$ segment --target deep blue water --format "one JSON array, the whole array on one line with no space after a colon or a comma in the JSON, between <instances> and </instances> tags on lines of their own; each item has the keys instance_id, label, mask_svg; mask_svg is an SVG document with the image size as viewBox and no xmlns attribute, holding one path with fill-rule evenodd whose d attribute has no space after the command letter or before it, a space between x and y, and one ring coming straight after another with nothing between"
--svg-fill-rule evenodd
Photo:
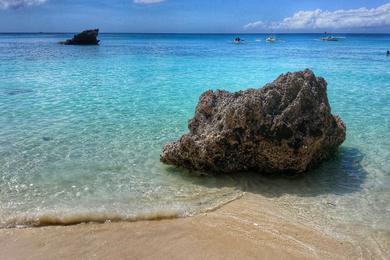
<instances>
[{"instance_id":1,"label":"deep blue water","mask_svg":"<svg viewBox=\"0 0 390 260\"><path fill-rule=\"evenodd\" d=\"M101 34L101 46L64 46L56 43L73 35L67 34L0 34L0 226L133 219L191 215L219 205L236 197L243 191L253 192L275 201L275 205L293 205L290 209L320 220L327 225L345 226L345 230L351 230L358 226L368 232L384 231L388 240L390 228L390 58L384 54L390 47L390 35L339 35L339 42L322 42L318 34L277 35L277 43L271 44L265 41L266 35L239 35L246 41L239 45L231 43L235 35L125 34ZM302 70L308 67L328 81L328 95L334 113L340 115L347 126L347 139L336 158L298 180L270 179L256 175L243 175L198 177L184 171L162 165L159 161L159 154L164 144L176 139L187 130L187 122L193 115L199 95L209 89L223 89L235 91L251 87L260 87L284 72Z\"/></svg>"}]
</instances>

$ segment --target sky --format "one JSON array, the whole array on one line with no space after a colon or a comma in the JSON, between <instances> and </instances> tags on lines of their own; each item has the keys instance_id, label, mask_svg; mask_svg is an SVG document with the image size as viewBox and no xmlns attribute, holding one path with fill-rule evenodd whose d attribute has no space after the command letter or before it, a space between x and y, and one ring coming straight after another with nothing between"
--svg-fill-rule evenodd
<instances>
[{"instance_id":1,"label":"sky","mask_svg":"<svg viewBox=\"0 0 390 260\"><path fill-rule=\"evenodd\" d=\"M0 32L75 32L90 28L100 28L101 32L165 33L238 33L319 32L390 33L390 0L326 0L322 1L308 0L0 0Z\"/></svg>"}]
</instances>

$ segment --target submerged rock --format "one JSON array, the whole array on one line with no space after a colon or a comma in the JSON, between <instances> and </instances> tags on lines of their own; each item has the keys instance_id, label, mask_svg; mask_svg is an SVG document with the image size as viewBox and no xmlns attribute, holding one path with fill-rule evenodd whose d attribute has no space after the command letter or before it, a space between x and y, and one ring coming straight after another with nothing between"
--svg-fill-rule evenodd
<instances>
[{"instance_id":1,"label":"submerged rock","mask_svg":"<svg viewBox=\"0 0 390 260\"><path fill-rule=\"evenodd\" d=\"M16 88L7 88L5 89L4 90L5 94L12 96L22 94L31 93L34 91L30 89Z\"/></svg>"},{"instance_id":2,"label":"submerged rock","mask_svg":"<svg viewBox=\"0 0 390 260\"><path fill-rule=\"evenodd\" d=\"M304 172L330 157L345 140L346 128L340 117L332 115L326 92L327 84L323 78L315 76L313 72L307 69L301 72L283 74L272 83L266 85L260 89L250 89L233 93L221 90L204 92L201 96L195 112L195 117L189 121L189 133L184 135L178 140L165 146L160 156L161 161L165 163L196 170L220 172L255 171L267 173L279 172L294 173L300 173Z\"/></svg>"},{"instance_id":3,"label":"submerged rock","mask_svg":"<svg viewBox=\"0 0 390 260\"><path fill-rule=\"evenodd\" d=\"M74 35L74 37L65 41L60 42L61 44L70 45L96 45L100 42L99 41L97 38L99 31L99 29L94 29L92 30L86 30L78 34Z\"/></svg>"}]
</instances>

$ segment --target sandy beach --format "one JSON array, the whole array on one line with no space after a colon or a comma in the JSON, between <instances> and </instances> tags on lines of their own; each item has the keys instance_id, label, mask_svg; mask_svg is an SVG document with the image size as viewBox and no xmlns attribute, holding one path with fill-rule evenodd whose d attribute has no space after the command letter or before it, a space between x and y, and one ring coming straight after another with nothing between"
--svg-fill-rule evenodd
<instances>
[{"instance_id":1,"label":"sandy beach","mask_svg":"<svg viewBox=\"0 0 390 260\"><path fill-rule=\"evenodd\" d=\"M309 221L300 220L281 209L277 209L266 199L254 194L246 194L242 197L214 211L187 218L153 221L126 222L99 224L84 224L69 226L54 226L35 228L13 229L0 229L0 259L156 259L333 259L386 259L386 248L381 248L372 249L361 244L355 240L328 235L311 225Z\"/></svg>"}]
</instances>

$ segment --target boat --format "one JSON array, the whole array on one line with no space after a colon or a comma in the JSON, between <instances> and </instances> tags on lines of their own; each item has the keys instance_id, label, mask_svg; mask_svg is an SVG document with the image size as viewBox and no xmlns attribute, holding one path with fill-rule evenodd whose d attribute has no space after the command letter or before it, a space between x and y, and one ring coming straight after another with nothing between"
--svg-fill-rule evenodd
<instances>
[{"instance_id":1,"label":"boat","mask_svg":"<svg viewBox=\"0 0 390 260\"><path fill-rule=\"evenodd\" d=\"M338 38L332 36L328 34L328 32L323 33L326 35L320 39L323 41L338 41Z\"/></svg>"},{"instance_id":2,"label":"boat","mask_svg":"<svg viewBox=\"0 0 390 260\"><path fill-rule=\"evenodd\" d=\"M266 40L267 42L272 43L276 42L276 37L272 36L269 36Z\"/></svg>"},{"instance_id":3,"label":"boat","mask_svg":"<svg viewBox=\"0 0 390 260\"><path fill-rule=\"evenodd\" d=\"M239 37L236 37L233 42L236 44L240 44L244 41Z\"/></svg>"},{"instance_id":4,"label":"boat","mask_svg":"<svg viewBox=\"0 0 390 260\"><path fill-rule=\"evenodd\" d=\"M326 37L322 37L321 40L324 41L338 41L338 38L331 36L324 36Z\"/></svg>"}]
</instances>

